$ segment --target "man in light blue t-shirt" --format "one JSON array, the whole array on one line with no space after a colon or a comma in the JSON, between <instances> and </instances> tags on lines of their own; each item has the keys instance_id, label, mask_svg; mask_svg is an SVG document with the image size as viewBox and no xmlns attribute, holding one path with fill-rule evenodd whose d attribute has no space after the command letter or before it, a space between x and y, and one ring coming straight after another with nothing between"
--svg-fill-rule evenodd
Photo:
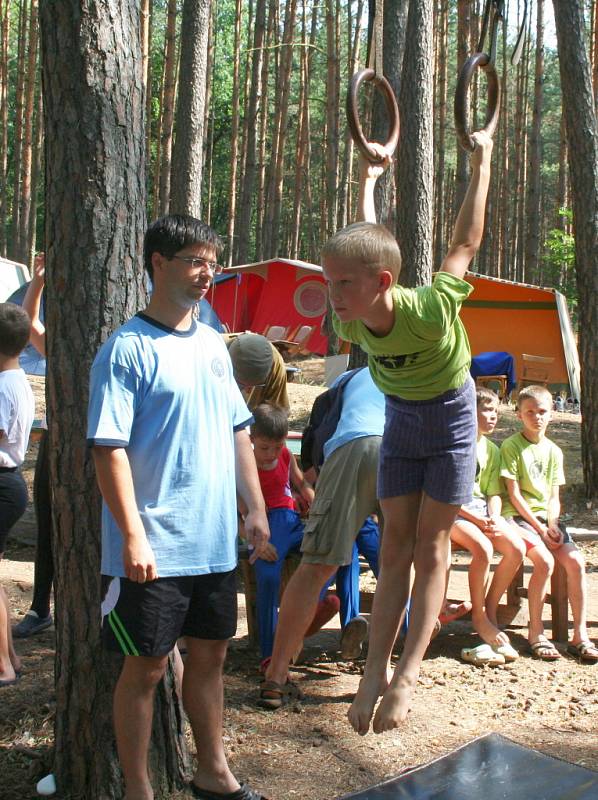
<instances>
[{"instance_id":1,"label":"man in light blue t-shirt","mask_svg":"<svg viewBox=\"0 0 598 800\"><path fill-rule=\"evenodd\" d=\"M147 762L155 687L164 674L168 656L179 636L186 636L188 654L181 691L196 741L198 766L189 789L199 797L215 793L241 800L259 800L261 795L238 783L227 765L222 740L222 671L228 640L236 631L236 492L243 498L249 510L244 525L258 557L270 535L247 426L252 417L234 380L229 356L220 334L193 319L193 308L207 293L223 243L210 227L192 217L173 215L158 220L149 227L144 241L144 262L154 288L148 307L117 330L98 352L91 371L88 433L103 501L102 519L103 633L105 645L126 655L114 696L114 721L119 757L125 780L127 798L153 798Z\"/></svg>"}]
</instances>

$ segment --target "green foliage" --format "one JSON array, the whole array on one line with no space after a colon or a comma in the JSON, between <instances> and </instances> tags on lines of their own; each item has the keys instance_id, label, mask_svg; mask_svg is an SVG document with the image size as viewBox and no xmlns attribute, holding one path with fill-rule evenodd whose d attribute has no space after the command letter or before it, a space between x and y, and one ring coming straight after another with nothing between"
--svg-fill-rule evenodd
<instances>
[{"instance_id":1,"label":"green foliage","mask_svg":"<svg viewBox=\"0 0 598 800\"><path fill-rule=\"evenodd\" d=\"M575 240L573 235L567 231L572 222L572 210L567 208L560 208L559 213L566 223L565 229L555 228L549 231L545 244L545 252L543 261L546 276L550 285L557 287L567 298L570 313L575 326L577 318L577 309L578 297L575 272L576 263L575 250Z\"/></svg>"}]
</instances>

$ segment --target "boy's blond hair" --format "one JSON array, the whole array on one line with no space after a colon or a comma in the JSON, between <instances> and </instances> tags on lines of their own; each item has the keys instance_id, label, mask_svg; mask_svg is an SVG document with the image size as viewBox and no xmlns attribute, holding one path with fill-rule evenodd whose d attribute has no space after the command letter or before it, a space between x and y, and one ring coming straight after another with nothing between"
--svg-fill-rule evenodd
<instances>
[{"instance_id":1,"label":"boy's blond hair","mask_svg":"<svg viewBox=\"0 0 598 800\"><path fill-rule=\"evenodd\" d=\"M520 390L517 397L516 406L517 410L520 410L522 404L525 400L529 400L531 399L537 402L544 400L548 400L552 405L552 396L550 392L546 387L538 385L532 385L524 387Z\"/></svg>"},{"instance_id":2,"label":"boy's blond hair","mask_svg":"<svg viewBox=\"0 0 598 800\"><path fill-rule=\"evenodd\" d=\"M498 406L499 402L499 398L497 394L492 390L488 388L484 387L478 387L476 390L476 406L491 404L495 404Z\"/></svg>"},{"instance_id":3,"label":"boy's blond hair","mask_svg":"<svg viewBox=\"0 0 598 800\"><path fill-rule=\"evenodd\" d=\"M390 270L396 283L401 269L401 255L399 247L393 235L383 225L367 222L357 222L342 229L333 235L324 246L322 250L322 257L332 256L359 261L365 267L373 271Z\"/></svg>"}]
</instances>

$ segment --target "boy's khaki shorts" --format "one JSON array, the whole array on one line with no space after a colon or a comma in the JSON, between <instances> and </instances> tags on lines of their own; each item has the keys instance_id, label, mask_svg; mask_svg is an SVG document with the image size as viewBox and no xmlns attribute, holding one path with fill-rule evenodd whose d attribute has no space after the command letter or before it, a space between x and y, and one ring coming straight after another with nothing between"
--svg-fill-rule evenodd
<instances>
[{"instance_id":1,"label":"boy's khaki shorts","mask_svg":"<svg viewBox=\"0 0 598 800\"><path fill-rule=\"evenodd\" d=\"M301 547L303 562L343 566L351 563L354 540L369 514L380 514L376 485L379 452L382 436L368 436L352 440L339 448L325 461L317 481L315 499L309 514Z\"/></svg>"}]
</instances>

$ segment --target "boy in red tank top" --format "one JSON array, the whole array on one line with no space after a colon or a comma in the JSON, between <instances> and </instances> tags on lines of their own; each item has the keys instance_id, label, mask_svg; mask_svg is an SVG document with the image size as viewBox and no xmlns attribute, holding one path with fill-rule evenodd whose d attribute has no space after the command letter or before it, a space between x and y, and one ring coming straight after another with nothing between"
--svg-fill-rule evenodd
<instances>
[{"instance_id":1,"label":"boy in red tank top","mask_svg":"<svg viewBox=\"0 0 598 800\"><path fill-rule=\"evenodd\" d=\"M271 655L277 622L282 569L287 554L292 551L298 552L303 536L303 523L299 513L308 510L314 496L314 490L306 480L293 455L285 445L288 428L288 416L285 409L268 404L262 404L253 410L254 422L251 427L251 435L261 488L266 505L271 535L270 541L262 555L254 564L256 579L256 610L262 662L260 667L264 669ZM330 619L339 609L338 598L332 597L321 600L313 622L306 635L313 633ZM318 625L312 631L317 618Z\"/></svg>"}]
</instances>

